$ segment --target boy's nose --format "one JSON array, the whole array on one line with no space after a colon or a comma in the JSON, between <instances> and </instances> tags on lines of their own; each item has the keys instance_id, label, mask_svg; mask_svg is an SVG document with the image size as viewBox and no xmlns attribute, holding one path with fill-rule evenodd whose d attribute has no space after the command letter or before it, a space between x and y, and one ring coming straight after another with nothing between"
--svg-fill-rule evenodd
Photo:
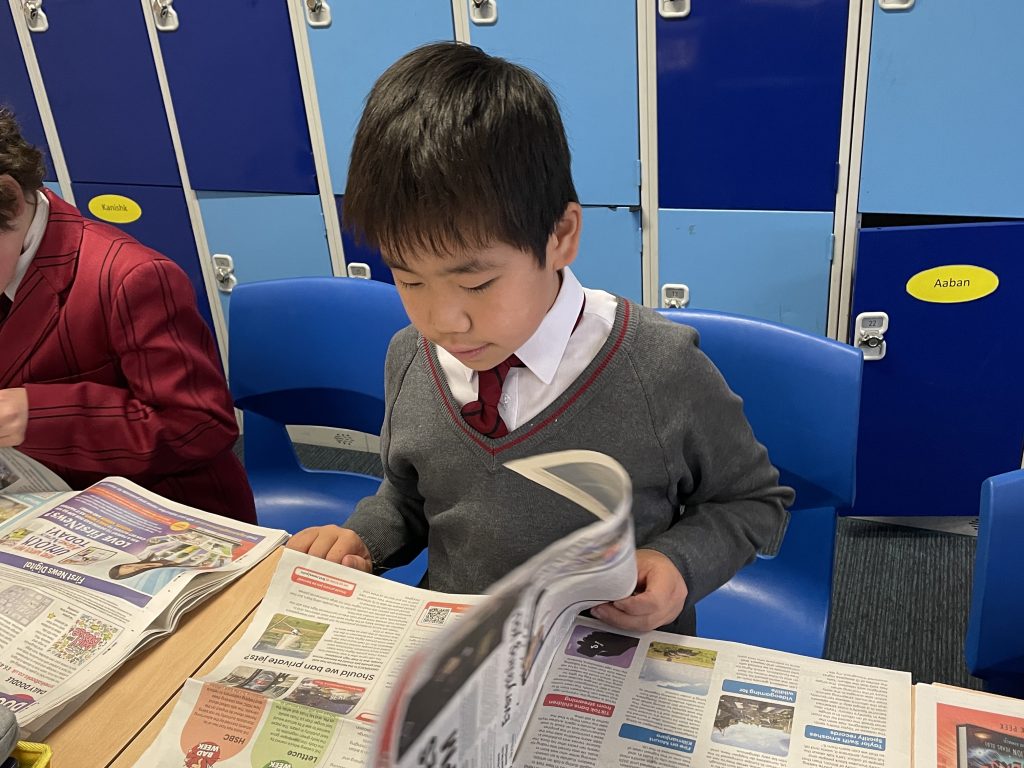
<instances>
[{"instance_id":1,"label":"boy's nose","mask_svg":"<svg viewBox=\"0 0 1024 768\"><path fill-rule=\"evenodd\" d=\"M447 334L465 333L471 328L471 322L469 316L463 308L458 303L441 301L431 307L430 320L436 332Z\"/></svg>"}]
</instances>

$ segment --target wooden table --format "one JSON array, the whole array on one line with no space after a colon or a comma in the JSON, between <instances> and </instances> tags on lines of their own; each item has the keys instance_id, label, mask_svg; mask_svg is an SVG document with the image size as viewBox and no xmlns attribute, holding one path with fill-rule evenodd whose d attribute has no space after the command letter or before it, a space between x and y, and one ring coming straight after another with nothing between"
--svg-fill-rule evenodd
<instances>
[{"instance_id":1,"label":"wooden table","mask_svg":"<svg viewBox=\"0 0 1024 768\"><path fill-rule=\"evenodd\" d=\"M279 549L242 577L183 618L173 633L126 663L79 709L45 739L53 752L52 768L103 767L130 768L153 741L168 718L181 688L187 678L204 674L214 668L243 634L266 591L281 554Z\"/></svg>"}]
</instances>

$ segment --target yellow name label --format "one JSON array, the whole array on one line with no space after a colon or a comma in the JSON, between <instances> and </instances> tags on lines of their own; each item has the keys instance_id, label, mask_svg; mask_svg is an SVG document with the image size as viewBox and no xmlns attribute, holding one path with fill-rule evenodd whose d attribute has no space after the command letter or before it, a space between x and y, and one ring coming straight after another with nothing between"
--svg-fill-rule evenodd
<instances>
[{"instance_id":1,"label":"yellow name label","mask_svg":"<svg viewBox=\"0 0 1024 768\"><path fill-rule=\"evenodd\" d=\"M906 284L906 291L912 296L922 301L934 303L961 303L980 299L994 292L999 284L999 277L988 269L971 265L946 265L925 270L912 276Z\"/></svg>"},{"instance_id":2,"label":"yellow name label","mask_svg":"<svg viewBox=\"0 0 1024 768\"><path fill-rule=\"evenodd\" d=\"M142 210L138 203L127 197L114 194L104 194L92 198L88 204L88 209L93 216L104 221L117 224L131 223L139 219L142 214Z\"/></svg>"}]
</instances>

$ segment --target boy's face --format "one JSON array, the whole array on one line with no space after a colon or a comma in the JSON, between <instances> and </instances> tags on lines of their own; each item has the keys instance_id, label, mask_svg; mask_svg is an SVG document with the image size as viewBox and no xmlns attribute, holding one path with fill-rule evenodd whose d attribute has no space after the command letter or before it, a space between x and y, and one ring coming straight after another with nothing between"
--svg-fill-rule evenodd
<instances>
[{"instance_id":1,"label":"boy's face","mask_svg":"<svg viewBox=\"0 0 1024 768\"><path fill-rule=\"evenodd\" d=\"M407 269L393 268L397 288L412 323L425 338L449 352L467 367L480 371L492 368L511 355L533 335L557 297L561 280L559 271L575 259L581 222L579 206L573 203L549 240L545 264L542 268L534 255L504 243L497 243L459 255L414 254L406 260Z\"/></svg>"}]
</instances>

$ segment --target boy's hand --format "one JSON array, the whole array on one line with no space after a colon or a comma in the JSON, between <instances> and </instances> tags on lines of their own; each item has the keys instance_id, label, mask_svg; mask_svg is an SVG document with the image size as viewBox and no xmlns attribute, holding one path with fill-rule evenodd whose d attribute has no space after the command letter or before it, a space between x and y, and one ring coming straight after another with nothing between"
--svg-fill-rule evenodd
<instances>
[{"instance_id":1,"label":"boy's hand","mask_svg":"<svg viewBox=\"0 0 1024 768\"><path fill-rule=\"evenodd\" d=\"M352 531L335 525L329 525L308 528L291 537L286 546L291 549L302 552L369 573L372 572L372 559L369 551L359 536Z\"/></svg>"},{"instance_id":2,"label":"boy's hand","mask_svg":"<svg viewBox=\"0 0 1024 768\"><path fill-rule=\"evenodd\" d=\"M617 628L635 631L648 631L667 624L676 619L682 611L688 593L688 589L679 571L668 557L656 550L638 549L636 555L638 572L637 591L634 595L617 601L606 603L591 609L591 615Z\"/></svg>"},{"instance_id":3,"label":"boy's hand","mask_svg":"<svg viewBox=\"0 0 1024 768\"><path fill-rule=\"evenodd\" d=\"M28 415L28 399L26 390L22 388L12 388L10 389L0 389L0 447L6 447L17 446L24 442L27 427Z\"/></svg>"}]
</instances>

